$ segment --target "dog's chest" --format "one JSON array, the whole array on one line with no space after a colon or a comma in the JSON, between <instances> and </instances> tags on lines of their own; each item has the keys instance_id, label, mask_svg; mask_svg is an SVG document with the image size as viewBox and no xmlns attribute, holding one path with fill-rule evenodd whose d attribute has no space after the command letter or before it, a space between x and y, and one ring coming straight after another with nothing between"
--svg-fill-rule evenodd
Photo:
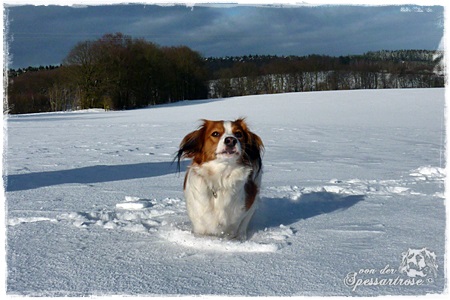
<instances>
[{"instance_id":1,"label":"dog's chest","mask_svg":"<svg viewBox=\"0 0 450 300\"><path fill-rule=\"evenodd\" d=\"M194 166L189 169L188 187L198 195L193 198L202 201L208 201L215 209L222 210L226 209L237 210L241 209L245 200L245 192L244 187L251 171L249 167L237 164L232 164L225 162L212 161L201 165L202 166Z\"/></svg>"},{"instance_id":2,"label":"dog's chest","mask_svg":"<svg viewBox=\"0 0 450 300\"><path fill-rule=\"evenodd\" d=\"M202 166L197 167L193 167L192 170L196 174L202 178L209 187L216 191L221 190L233 189L237 185L241 183L245 183L251 171L251 168L246 166L235 163L230 163L226 161L212 161L201 165Z\"/></svg>"}]
</instances>

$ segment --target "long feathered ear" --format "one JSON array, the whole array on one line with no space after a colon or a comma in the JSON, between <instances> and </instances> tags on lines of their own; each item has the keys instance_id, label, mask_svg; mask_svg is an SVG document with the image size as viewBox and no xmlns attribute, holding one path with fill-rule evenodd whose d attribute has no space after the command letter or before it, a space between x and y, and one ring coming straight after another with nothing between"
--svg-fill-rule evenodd
<instances>
[{"instance_id":1,"label":"long feathered ear","mask_svg":"<svg viewBox=\"0 0 450 300\"><path fill-rule=\"evenodd\" d=\"M260 137L254 133L250 131L245 121L245 118L238 118L235 122L239 123L243 130L248 133L248 138L245 147L245 153L244 160L247 160L247 163L253 166L255 170L256 175L261 171L262 165L262 155L264 151L264 146L262 141Z\"/></svg>"},{"instance_id":2,"label":"long feathered ear","mask_svg":"<svg viewBox=\"0 0 450 300\"><path fill-rule=\"evenodd\" d=\"M248 144L245 150L247 156L255 167L257 168L256 173L256 174L260 172L262 167L262 155L264 151L264 146L262 141L260 137L252 132L250 132L250 138L248 142Z\"/></svg>"},{"instance_id":3,"label":"long feathered ear","mask_svg":"<svg viewBox=\"0 0 450 300\"><path fill-rule=\"evenodd\" d=\"M181 165L181 158L195 158L196 154L201 153L203 145L203 140L205 128L203 124L199 129L190 133L185 136L180 144L179 149L173 161L177 160L178 171L180 171Z\"/></svg>"}]
</instances>

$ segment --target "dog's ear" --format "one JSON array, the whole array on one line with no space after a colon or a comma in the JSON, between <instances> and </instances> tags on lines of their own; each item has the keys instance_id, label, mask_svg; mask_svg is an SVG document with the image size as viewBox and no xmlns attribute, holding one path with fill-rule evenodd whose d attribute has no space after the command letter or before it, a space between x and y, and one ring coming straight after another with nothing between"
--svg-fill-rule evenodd
<instances>
[{"instance_id":1,"label":"dog's ear","mask_svg":"<svg viewBox=\"0 0 450 300\"><path fill-rule=\"evenodd\" d=\"M261 170L262 166L262 155L264 151L264 145L261 138L257 135L249 130L248 129L245 123L244 122L244 127L247 131L249 135L248 138L245 148L245 155L246 157L254 166L257 175Z\"/></svg>"},{"instance_id":2,"label":"dog's ear","mask_svg":"<svg viewBox=\"0 0 450 300\"><path fill-rule=\"evenodd\" d=\"M434 252L427 250L429 249L424 248L423 251L424 257L425 257L429 260L434 260L434 261L436 260L436 256Z\"/></svg>"},{"instance_id":3,"label":"dog's ear","mask_svg":"<svg viewBox=\"0 0 450 300\"><path fill-rule=\"evenodd\" d=\"M180 170L181 164L181 158L193 158L202 151L205 128L204 123L199 129L194 131L190 133L185 136L180 144L179 149L173 161L177 160L178 170Z\"/></svg>"},{"instance_id":4,"label":"dog's ear","mask_svg":"<svg viewBox=\"0 0 450 300\"><path fill-rule=\"evenodd\" d=\"M264 146L262 141L260 137L252 132L250 132L250 138L248 150L248 155L252 161L256 161L258 165L258 172L260 171L262 164L262 155L264 150ZM246 150L247 152L247 147Z\"/></svg>"}]
</instances>

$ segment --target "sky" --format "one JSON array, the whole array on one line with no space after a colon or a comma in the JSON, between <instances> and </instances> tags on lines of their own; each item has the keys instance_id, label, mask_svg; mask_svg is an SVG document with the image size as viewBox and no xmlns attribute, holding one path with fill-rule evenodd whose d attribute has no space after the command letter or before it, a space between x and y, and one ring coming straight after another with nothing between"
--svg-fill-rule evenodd
<instances>
[{"instance_id":1,"label":"sky","mask_svg":"<svg viewBox=\"0 0 450 300\"><path fill-rule=\"evenodd\" d=\"M174 46L185 45L207 57L237 56L253 54L266 55L304 55L315 54L335 56L361 54L369 51L386 50L417 49L437 50L444 31L444 6L367 5L283 6L268 5L264 6L240 5L161 6L149 4L96 5L86 6L21 6L6 4L5 31L4 39L8 47L8 68L17 68L32 66L59 65L72 48L79 42L98 39L105 34L119 32L137 38L142 38L162 46Z\"/></svg>"}]
</instances>

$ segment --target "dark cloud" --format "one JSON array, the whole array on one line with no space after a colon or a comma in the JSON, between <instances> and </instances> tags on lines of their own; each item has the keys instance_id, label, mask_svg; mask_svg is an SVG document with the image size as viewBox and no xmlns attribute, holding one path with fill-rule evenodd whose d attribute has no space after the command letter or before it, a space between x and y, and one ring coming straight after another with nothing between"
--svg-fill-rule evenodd
<instances>
[{"instance_id":1,"label":"dark cloud","mask_svg":"<svg viewBox=\"0 0 450 300\"><path fill-rule=\"evenodd\" d=\"M335 55L360 54L369 51L385 49L389 50L404 49L436 49L443 34L443 7L436 6L420 8L393 6L328 6L306 7L254 7L246 6L224 7L201 7L138 5L110 5L79 8L64 6L25 6L7 7L9 23L7 38L12 58L11 67L23 67L33 65L59 64L77 42L96 39L107 33L121 32L137 38L143 38L163 46L186 45L206 56L218 56L256 54L296 55L320 54Z\"/></svg>"}]
</instances>

